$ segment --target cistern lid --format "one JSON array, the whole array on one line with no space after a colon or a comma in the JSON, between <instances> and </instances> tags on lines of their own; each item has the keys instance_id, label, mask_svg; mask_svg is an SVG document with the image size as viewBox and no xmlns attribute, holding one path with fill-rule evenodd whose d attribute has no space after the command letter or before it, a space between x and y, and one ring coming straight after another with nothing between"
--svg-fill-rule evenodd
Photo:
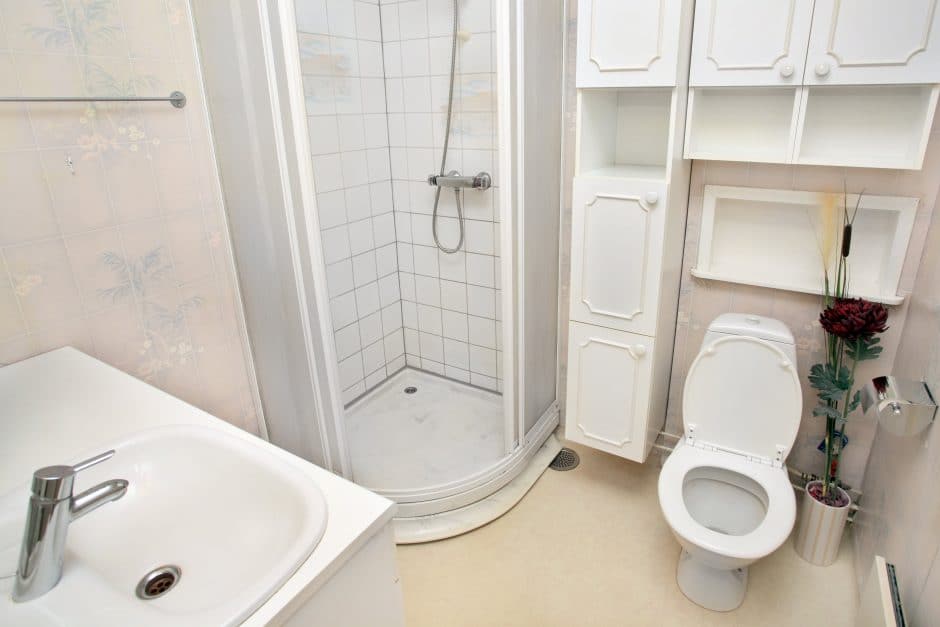
<instances>
[{"instance_id":1,"label":"cistern lid","mask_svg":"<svg viewBox=\"0 0 940 627\"><path fill-rule=\"evenodd\" d=\"M796 366L784 352L770 342L754 337L728 335L706 345L691 365L687 377L683 397L683 419L686 438L690 443L753 456L769 463L782 464L796 437L802 412L802 394Z\"/></svg>"}]
</instances>

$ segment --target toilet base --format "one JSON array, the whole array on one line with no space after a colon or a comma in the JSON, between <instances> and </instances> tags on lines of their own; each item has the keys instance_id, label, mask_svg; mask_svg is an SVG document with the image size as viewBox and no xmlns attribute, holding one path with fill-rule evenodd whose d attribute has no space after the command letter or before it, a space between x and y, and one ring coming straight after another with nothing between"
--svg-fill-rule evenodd
<instances>
[{"instance_id":1,"label":"toilet base","mask_svg":"<svg viewBox=\"0 0 940 627\"><path fill-rule=\"evenodd\" d=\"M705 564L683 549L680 555L677 568L677 583L680 589L689 600L709 610L726 612L736 609L743 602L747 585L747 568L728 570L717 569Z\"/></svg>"}]
</instances>

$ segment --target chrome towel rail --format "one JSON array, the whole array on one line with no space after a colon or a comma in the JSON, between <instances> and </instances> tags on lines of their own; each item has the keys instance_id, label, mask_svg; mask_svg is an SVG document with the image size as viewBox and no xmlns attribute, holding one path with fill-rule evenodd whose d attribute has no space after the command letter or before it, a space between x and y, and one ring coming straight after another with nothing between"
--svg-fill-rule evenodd
<instances>
[{"instance_id":1,"label":"chrome towel rail","mask_svg":"<svg viewBox=\"0 0 940 627\"><path fill-rule=\"evenodd\" d=\"M186 96L181 91L174 91L170 95L165 97L155 96L117 96L61 97L50 96L48 97L22 97L16 96L4 97L0 97L0 102L169 102L174 108L183 108L187 102Z\"/></svg>"}]
</instances>

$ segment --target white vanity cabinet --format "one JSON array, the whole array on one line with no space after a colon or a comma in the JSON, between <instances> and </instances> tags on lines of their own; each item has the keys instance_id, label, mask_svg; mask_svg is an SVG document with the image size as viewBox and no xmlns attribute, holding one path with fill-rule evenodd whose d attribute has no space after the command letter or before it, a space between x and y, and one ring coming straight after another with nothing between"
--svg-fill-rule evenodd
<instances>
[{"instance_id":1,"label":"white vanity cabinet","mask_svg":"<svg viewBox=\"0 0 940 627\"><path fill-rule=\"evenodd\" d=\"M585 323L651 335L655 332L665 219L665 187L664 182L609 178L580 178L575 180L573 194L570 318Z\"/></svg>"},{"instance_id":2,"label":"white vanity cabinet","mask_svg":"<svg viewBox=\"0 0 940 627\"><path fill-rule=\"evenodd\" d=\"M744 0L697 0L689 85L718 86L755 85L780 86L801 84L813 13L813 0L764 1Z\"/></svg>"},{"instance_id":3,"label":"white vanity cabinet","mask_svg":"<svg viewBox=\"0 0 940 627\"><path fill-rule=\"evenodd\" d=\"M578 8L577 61L577 87L671 86L676 84L678 55L682 9L688 0L580 0Z\"/></svg>"},{"instance_id":4,"label":"white vanity cabinet","mask_svg":"<svg viewBox=\"0 0 940 627\"><path fill-rule=\"evenodd\" d=\"M572 322L570 326L568 356L567 439L610 453L638 461L644 460L647 452L647 433L650 426L648 407L650 399L653 355L653 338L596 326Z\"/></svg>"},{"instance_id":5,"label":"white vanity cabinet","mask_svg":"<svg viewBox=\"0 0 940 627\"><path fill-rule=\"evenodd\" d=\"M815 8L803 82L807 85L918 84L940 82L940 12L937 0L906 0L895 2L880 0L815 0Z\"/></svg>"}]
</instances>

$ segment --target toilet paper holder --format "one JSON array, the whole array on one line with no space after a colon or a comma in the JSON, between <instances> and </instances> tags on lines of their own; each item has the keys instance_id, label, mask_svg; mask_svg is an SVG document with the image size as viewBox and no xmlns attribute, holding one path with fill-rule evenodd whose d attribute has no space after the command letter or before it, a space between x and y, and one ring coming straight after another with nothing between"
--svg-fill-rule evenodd
<instances>
[{"instance_id":1,"label":"toilet paper holder","mask_svg":"<svg viewBox=\"0 0 940 627\"><path fill-rule=\"evenodd\" d=\"M861 404L865 414L874 407L877 411L877 419L886 430L897 435L906 436L916 435L924 431L935 419L937 411L937 404L926 382L909 380L892 376L880 376L874 378L861 389Z\"/></svg>"}]
</instances>

